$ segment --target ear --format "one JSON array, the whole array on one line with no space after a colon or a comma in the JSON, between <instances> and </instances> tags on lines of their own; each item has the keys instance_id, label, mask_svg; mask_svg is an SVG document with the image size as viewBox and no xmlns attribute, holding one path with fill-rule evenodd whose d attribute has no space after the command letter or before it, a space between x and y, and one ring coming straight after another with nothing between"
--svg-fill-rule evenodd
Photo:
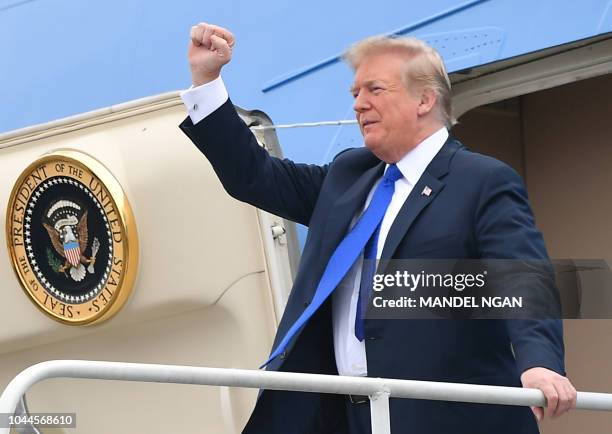
<instances>
[{"instance_id":1,"label":"ear","mask_svg":"<svg viewBox=\"0 0 612 434\"><path fill-rule=\"evenodd\" d=\"M417 112L419 116L424 116L430 113L435 105L437 101L437 96L435 92L432 88L428 87L424 87L421 93L421 96L419 104L417 108Z\"/></svg>"}]
</instances>

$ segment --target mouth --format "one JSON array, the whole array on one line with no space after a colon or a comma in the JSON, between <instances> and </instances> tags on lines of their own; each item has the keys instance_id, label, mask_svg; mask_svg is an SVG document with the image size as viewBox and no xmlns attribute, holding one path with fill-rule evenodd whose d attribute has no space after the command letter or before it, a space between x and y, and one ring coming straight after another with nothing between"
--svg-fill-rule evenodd
<instances>
[{"instance_id":1,"label":"mouth","mask_svg":"<svg viewBox=\"0 0 612 434\"><path fill-rule=\"evenodd\" d=\"M372 126L378 123L378 121L368 120L364 121L363 121L361 125L363 130L366 130L367 128Z\"/></svg>"}]
</instances>

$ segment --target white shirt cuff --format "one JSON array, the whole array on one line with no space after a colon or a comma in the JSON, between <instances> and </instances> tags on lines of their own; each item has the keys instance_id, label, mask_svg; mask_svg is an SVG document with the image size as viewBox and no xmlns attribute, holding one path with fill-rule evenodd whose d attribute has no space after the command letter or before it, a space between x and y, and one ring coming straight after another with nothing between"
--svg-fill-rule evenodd
<instances>
[{"instance_id":1,"label":"white shirt cuff","mask_svg":"<svg viewBox=\"0 0 612 434\"><path fill-rule=\"evenodd\" d=\"M193 87L181 92L180 96L194 125L208 116L224 104L227 100L229 95L220 76L212 81L204 84L197 87Z\"/></svg>"}]
</instances>

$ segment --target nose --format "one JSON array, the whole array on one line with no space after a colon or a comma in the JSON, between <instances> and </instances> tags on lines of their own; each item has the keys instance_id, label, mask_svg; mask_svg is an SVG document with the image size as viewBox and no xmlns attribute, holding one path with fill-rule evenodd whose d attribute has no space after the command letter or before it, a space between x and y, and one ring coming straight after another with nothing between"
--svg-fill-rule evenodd
<instances>
[{"instance_id":1,"label":"nose","mask_svg":"<svg viewBox=\"0 0 612 434\"><path fill-rule=\"evenodd\" d=\"M367 97L366 92L361 91L363 92L359 92L355 98L353 108L356 114L362 113L370 108L370 104Z\"/></svg>"}]
</instances>

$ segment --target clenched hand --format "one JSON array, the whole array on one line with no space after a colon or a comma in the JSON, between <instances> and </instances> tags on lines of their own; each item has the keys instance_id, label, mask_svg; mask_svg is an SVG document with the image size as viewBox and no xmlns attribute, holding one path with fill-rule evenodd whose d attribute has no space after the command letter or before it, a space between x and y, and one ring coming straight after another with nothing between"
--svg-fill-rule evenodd
<instances>
[{"instance_id":1,"label":"clenched hand","mask_svg":"<svg viewBox=\"0 0 612 434\"><path fill-rule=\"evenodd\" d=\"M192 82L194 86L198 86L216 79L219 75L222 67L230 61L235 40L231 32L221 27L205 23L199 23L191 28L191 35L188 53L188 58L192 75Z\"/></svg>"}]
</instances>

